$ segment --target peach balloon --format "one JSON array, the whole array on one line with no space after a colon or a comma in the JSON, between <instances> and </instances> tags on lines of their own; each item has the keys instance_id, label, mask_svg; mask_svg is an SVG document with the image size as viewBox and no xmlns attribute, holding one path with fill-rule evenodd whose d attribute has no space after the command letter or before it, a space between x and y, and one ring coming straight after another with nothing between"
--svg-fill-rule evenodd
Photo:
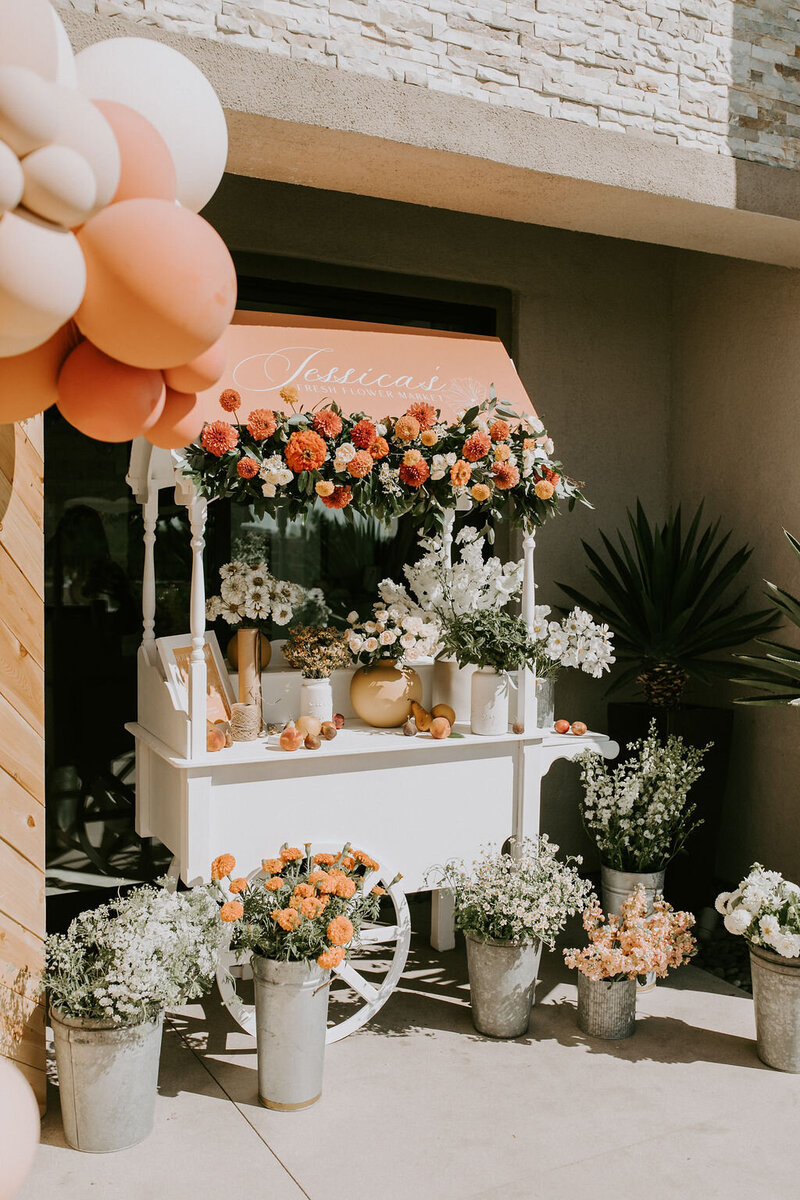
<instances>
[{"instance_id":1,"label":"peach balloon","mask_svg":"<svg viewBox=\"0 0 800 1200\"><path fill-rule=\"evenodd\" d=\"M175 166L166 143L154 126L138 112L124 104L108 100L94 100L94 104L112 128L120 152L121 166L120 180L112 202L140 198L154 198L175 201L177 188Z\"/></svg>"},{"instance_id":2,"label":"peach balloon","mask_svg":"<svg viewBox=\"0 0 800 1200\"><path fill-rule=\"evenodd\" d=\"M167 386L178 391L190 392L201 391L213 386L223 375L227 360L225 334L207 351L189 363L165 370L164 375Z\"/></svg>"},{"instance_id":3,"label":"peach balloon","mask_svg":"<svg viewBox=\"0 0 800 1200\"><path fill-rule=\"evenodd\" d=\"M81 432L100 441L124 442L143 434L157 422L164 408L165 389L162 377L158 371L132 367L112 359L86 340L72 351L62 367L58 381L58 408L67 421Z\"/></svg>"},{"instance_id":4,"label":"peach balloon","mask_svg":"<svg viewBox=\"0 0 800 1200\"><path fill-rule=\"evenodd\" d=\"M46 341L74 314L83 297L86 280L84 258L74 235L17 209L0 217L0 356L22 354Z\"/></svg>"},{"instance_id":5,"label":"peach balloon","mask_svg":"<svg viewBox=\"0 0 800 1200\"><path fill-rule=\"evenodd\" d=\"M12 1200L20 1191L32 1168L40 1136L40 1121L37 1101L31 1087L20 1070L10 1060L0 1057L0 1165L0 1200Z\"/></svg>"},{"instance_id":6,"label":"peach balloon","mask_svg":"<svg viewBox=\"0 0 800 1200\"><path fill-rule=\"evenodd\" d=\"M57 30L50 4L45 0L0 0L0 64L14 64L27 67L46 79L56 80L59 68L59 56Z\"/></svg>"},{"instance_id":7,"label":"peach balloon","mask_svg":"<svg viewBox=\"0 0 800 1200\"><path fill-rule=\"evenodd\" d=\"M24 420L51 407L58 399L57 381L62 364L76 344L78 337L74 324L70 322L60 328L56 334L41 345L21 355L0 358L0 424Z\"/></svg>"},{"instance_id":8,"label":"peach balloon","mask_svg":"<svg viewBox=\"0 0 800 1200\"><path fill-rule=\"evenodd\" d=\"M83 223L90 215L96 202L97 190L95 175L86 159L70 147L52 144L34 151L23 159L22 166L25 182L22 200L24 207L41 217L67 228Z\"/></svg>"},{"instance_id":9,"label":"peach balloon","mask_svg":"<svg viewBox=\"0 0 800 1200\"><path fill-rule=\"evenodd\" d=\"M232 259L221 237L202 217L165 200L141 199L114 203L92 218L77 234L87 265L87 290L75 320L84 335L111 356L134 366L166 369L186 364L210 348L230 323L236 303L236 277Z\"/></svg>"},{"instance_id":10,"label":"peach balloon","mask_svg":"<svg viewBox=\"0 0 800 1200\"><path fill-rule=\"evenodd\" d=\"M199 438L204 422L204 417L198 402L196 394L179 392L167 387L164 407L160 417L146 432L147 439L155 446L166 449L180 449Z\"/></svg>"},{"instance_id":11,"label":"peach balloon","mask_svg":"<svg viewBox=\"0 0 800 1200\"><path fill-rule=\"evenodd\" d=\"M0 136L18 156L26 154L57 139L61 121L56 94L53 86L33 71L23 66L13 65L0 66Z\"/></svg>"}]
</instances>

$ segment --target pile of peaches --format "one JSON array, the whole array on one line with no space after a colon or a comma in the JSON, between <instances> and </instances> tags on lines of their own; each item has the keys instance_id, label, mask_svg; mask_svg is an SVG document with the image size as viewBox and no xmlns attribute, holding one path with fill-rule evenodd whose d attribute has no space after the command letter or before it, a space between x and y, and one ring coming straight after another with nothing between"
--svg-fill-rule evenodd
<instances>
[{"instance_id":1,"label":"pile of peaches","mask_svg":"<svg viewBox=\"0 0 800 1200\"><path fill-rule=\"evenodd\" d=\"M587 734L587 725L581 721L570 722L564 719L561 719L554 722L554 732L561 734L571 734L577 736L581 736Z\"/></svg>"},{"instance_id":2,"label":"pile of peaches","mask_svg":"<svg viewBox=\"0 0 800 1200\"><path fill-rule=\"evenodd\" d=\"M337 713L328 721L321 721L317 718L312 716L301 716L295 721L289 721L280 734L279 741L280 748L285 751L296 751L302 746L308 750L315 750L320 748L322 740L331 741L337 736L338 730L344 726L345 720L342 714Z\"/></svg>"}]
</instances>

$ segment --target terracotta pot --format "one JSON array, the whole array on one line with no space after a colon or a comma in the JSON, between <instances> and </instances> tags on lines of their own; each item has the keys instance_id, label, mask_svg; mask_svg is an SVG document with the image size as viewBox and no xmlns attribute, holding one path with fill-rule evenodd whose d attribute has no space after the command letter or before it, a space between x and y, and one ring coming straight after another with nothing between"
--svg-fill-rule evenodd
<instances>
[{"instance_id":1,"label":"terracotta pot","mask_svg":"<svg viewBox=\"0 0 800 1200\"><path fill-rule=\"evenodd\" d=\"M421 702L423 694L422 682L418 674L409 667L401 667L391 660L385 660L373 665L362 667L353 674L350 687L350 701L356 715L369 725L380 728L400 727L410 715L412 701Z\"/></svg>"}]
</instances>

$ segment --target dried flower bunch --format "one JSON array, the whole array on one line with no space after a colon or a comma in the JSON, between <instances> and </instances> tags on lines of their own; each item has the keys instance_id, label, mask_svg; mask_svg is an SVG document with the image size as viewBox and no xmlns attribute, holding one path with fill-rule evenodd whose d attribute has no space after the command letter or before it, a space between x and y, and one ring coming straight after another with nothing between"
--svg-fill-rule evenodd
<instances>
[{"instance_id":1,"label":"dried flower bunch","mask_svg":"<svg viewBox=\"0 0 800 1200\"><path fill-rule=\"evenodd\" d=\"M314 679L328 678L335 669L349 667L351 663L351 655L346 636L341 630L331 626L297 626L289 632L283 651L283 656L291 667L301 671L304 677Z\"/></svg>"},{"instance_id":2,"label":"dried flower bunch","mask_svg":"<svg viewBox=\"0 0 800 1200\"><path fill-rule=\"evenodd\" d=\"M784 879L780 873L768 870L756 862L734 892L720 894L716 901L716 910L724 916L724 927L732 934L744 936L747 941L787 958L800 957L800 886Z\"/></svg>"},{"instance_id":3,"label":"dried flower bunch","mask_svg":"<svg viewBox=\"0 0 800 1200\"><path fill-rule=\"evenodd\" d=\"M362 850L352 850L348 842L338 854L320 853L312 856L310 843L303 850L283 844L278 857L262 860L263 875L252 880L233 877L236 863L232 855L223 853L212 863L211 878L218 885L221 902L217 917L232 927L231 946L279 961L315 961L325 970L338 967L356 945L363 922L378 919L381 896L387 891L372 881L380 865Z\"/></svg>"},{"instance_id":4,"label":"dried flower bunch","mask_svg":"<svg viewBox=\"0 0 800 1200\"><path fill-rule=\"evenodd\" d=\"M440 651L444 656L455 658L460 668L472 664L482 668L491 668L499 672L513 671L525 666L533 669L536 659L536 643L522 619L495 608L490 610L482 610L448 618L443 621L440 639Z\"/></svg>"},{"instance_id":5,"label":"dried flower bunch","mask_svg":"<svg viewBox=\"0 0 800 1200\"><path fill-rule=\"evenodd\" d=\"M516 855L498 852L491 846L485 847L470 869L462 862L452 862L438 870L437 885L453 889L455 901L455 926L476 938L517 943L542 941L551 947L569 916L581 911L591 892L591 885L580 877L577 868L583 860L578 857L557 858L559 848L543 835L537 838L523 840Z\"/></svg>"},{"instance_id":6,"label":"dried flower bunch","mask_svg":"<svg viewBox=\"0 0 800 1200\"><path fill-rule=\"evenodd\" d=\"M564 949L566 965L582 972L588 978L595 981L632 979L652 973L661 978L665 977L669 970L681 966L696 953L696 942L690 931L695 923L694 915L687 912L677 912L663 899L656 899L653 912L648 914L647 898L643 890L639 888L622 903L620 915L605 915L596 900L583 914L583 926L589 938L589 946L582 948Z\"/></svg>"},{"instance_id":7,"label":"dried flower bunch","mask_svg":"<svg viewBox=\"0 0 800 1200\"><path fill-rule=\"evenodd\" d=\"M379 600L373 605L374 619L359 622L357 611L348 615L347 645L354 660L361 665L370 665L382 660L413 662L421 658L434 656L438 648L439 624L434 615L425 611L416 604L401 585L385 578L378 586Z\"/></svg>"},{"instance_id":8,"label":"dried flower bunch","mask_svg":"<svg viewBox=\"0 0 800 1200\"><path fill-rule=\"evenodd\" d=\"M179 1005L208 991L214 980L222 937L217 905L208 887L173 893L161 887L144 886L73 919L66 934L51 934L45 944L46 961L43 981L52 1002L62 1015L72 1018L105 1018L123 1026L153 1020L162 1009Z\"/></svg>"},{"instance_id":9,"label":"dried flower bunch","mask_svg":"<svg viewBox=\"0 0 800 1200\"><path fill-rule=\"evenodd\" d=\"M578 485L564 475L544 426L537 417L521 417L497 399L492 389L488 400L465 411L449 425L431 403L413 403L404 415L376 422L362 414L346 415L334 404L311 411L300 410L298 389L285 386L279 396L290 411L253 410L244 424L236 416L242 398L231 388L220 394L221 408L234 419L206 423L199 442L186 449L186 470L207 498L230 497L251 506L259 514L283 510L291 517L304 515L317 497L328 509L360 511L386 522L406 513L416 513L428 524L445 509L472 508L489 513L511 512L514 519L539 524L558 511L558 501L585 502Z\"/></svg>"},{"instance_id":10,"label":"dried flower bunch","mask_svg":"<svg viewBox=\"0 0 800 1200\"><path fill-rule=\"evenodd\" d=\"M631 756L610 771L604 758L594 751L586 751L577 758L584 792L579 805L584 827L597 846L603 865L617 870L635 872L653 872L663 870L679 851L690 834L701 822L692 820L696 805L689 803L688 792L703 770L701 761L711 744L701 749L687 746L680 737L670 736L662 743L652 720L647 737L628 745Z\"/></svg>"},{"instance_id":11,"label":"dried flower bunch","mask_svg":"<svg viewBox=\"0 0 800 1200\"><path fill-rule=\"evenodd\" d=\"M537 643L536 658L536 675L541 678L555 678L562 668L577 668L595 678L601 678L615 661L612 644L613 636L606 624L596 624L590 613L576 607L560 622L547 619L552 611L548 605L535 607L533 630L534 637Z\"/></svg>"}]
</instances>

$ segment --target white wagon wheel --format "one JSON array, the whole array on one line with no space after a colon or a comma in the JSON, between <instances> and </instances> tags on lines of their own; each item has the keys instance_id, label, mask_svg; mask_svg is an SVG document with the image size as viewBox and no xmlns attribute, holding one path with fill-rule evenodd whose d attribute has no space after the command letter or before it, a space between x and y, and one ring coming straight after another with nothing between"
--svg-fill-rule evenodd
<instances>
[{"instance_id":1,"label":"white wagon wheel","mask_svg":"<svg viewBox=\"0 0 800 1200\"><path fill-rule=\"evenodd\" d=\"M385 888L394 908L394 922L386 925L376 923L364 924L357 944L367 949L385 945L394 947L393 958L384 979L377 988L347 959L332 972L360 998L361 1004L353 1014L327 1029L327 1043L333 1043L345 1037L369 1021L388 1000L404 970L410 945L411 929L408 903L399 883L392 883L395 874L381 860L381 868L366 875L363 885L367 891L379 884ZM246 952L235 952L226 948L221 953L217 981L222 1000L236 1022L255 1038L256 1028L254 1005L246 1003L239 997L231 970L234 965L243 966L250 958ZM342 846L314 845L314 852L339 852ZM264 874L259 868L248 875L248 882Z\"/></svg>"}]
</instances>

